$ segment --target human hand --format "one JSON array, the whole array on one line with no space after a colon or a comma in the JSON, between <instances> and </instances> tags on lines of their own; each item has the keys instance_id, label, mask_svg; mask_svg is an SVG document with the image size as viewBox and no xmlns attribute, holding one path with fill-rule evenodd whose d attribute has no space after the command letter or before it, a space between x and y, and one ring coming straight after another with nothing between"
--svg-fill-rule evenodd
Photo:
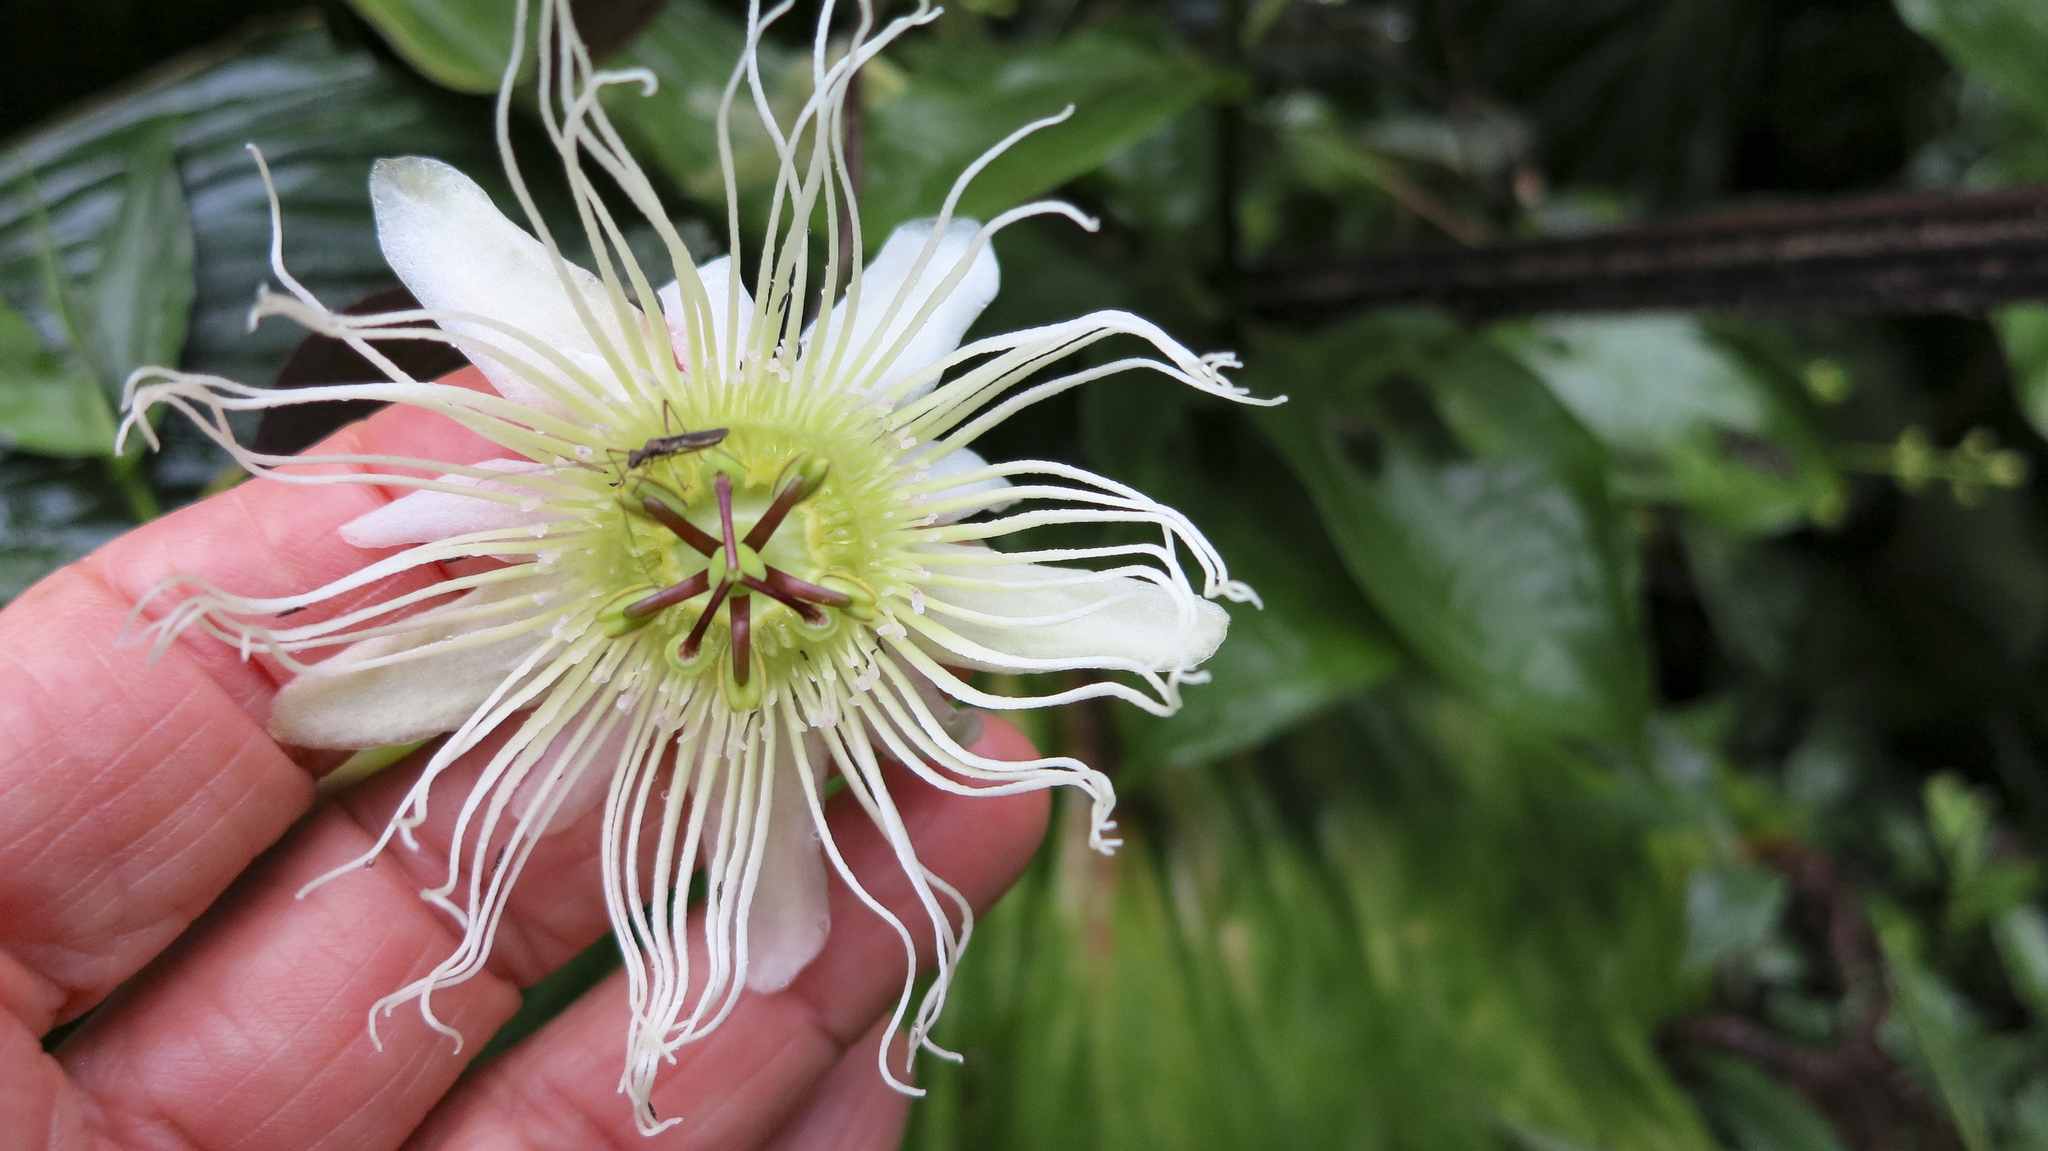
<instances>
[{"instance_id":1,"label":"human hand","mask_svg":"<svg viewBox=\"0 0 2048 1151\"><path fill-rule=\"evenodd\" d=\"M156 662L117 641L131 610L165 576L187 572L256 596L302 591L360 567L363 556L333 529L391 497L373 485L296 486L260 479L141 527L40 583L0 614L0 1124L0 1149L169 1148L296 1151L309 1148L857 1148L894 1146L909 1102L882 1082L874 1058L903 980L900 939L833 876L832 932L823 952L781 993L747 996L715 1034L685 1049L653 1092L657 1112L686 1121L646 1140L618 1086L628 1008L618 973L475 1075L462 1074L471 1054L518 1008L518 994L610 930L600 889L597 810L542 839L510 903L484 975L436 994L435 1010L468 1039L463 1052L404 1010L380 1026L385 1050L373 1048L365 1027L368 1005L428 971L454 947L462 930L415 894L441 879L457 801L436 804L416 854L401 848L299 900L302 885L359 855L376 839L420 766L412 759L335 798L315 802L314 773L332 762L276 744L265 731L271 697L288 672L197 633L181 638ZM984 798L942 794L899 769L891 785L922 859L985 909L1021 872L1044 830L1046 793ZM322 449L473 462L499 450L435 416L392 408L340 432ZM831 806L834 838L870 892L910 923L918 907L887 843L845 794ZM1016 728L991 720L976 752L1013 761L1034 754ZM45 1032L97 1006L96 1013L51 1056L39 1046ZM456 797L492 748L485 745L448 782ZM171 605L147 603L147 620Z\"/></svg>"}]
</instances>

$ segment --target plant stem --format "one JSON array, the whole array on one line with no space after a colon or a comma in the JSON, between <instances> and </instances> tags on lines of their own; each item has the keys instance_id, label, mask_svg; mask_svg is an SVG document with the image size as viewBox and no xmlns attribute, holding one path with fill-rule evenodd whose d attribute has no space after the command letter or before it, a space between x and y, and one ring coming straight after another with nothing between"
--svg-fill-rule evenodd
<instances>
[{"instance_id":1,"label":"plant stem","mask_svg":"<svg viewBox=\"0 0 2048 1151\"><path fill-rule=\"evenodd\" d=\"M136 457L113 456L106 458L108 470L127 503L131 517L138 523L145 523L158 517L163 513L163 508L140 473L140 459Z\"/></svg>"}]
</instances>

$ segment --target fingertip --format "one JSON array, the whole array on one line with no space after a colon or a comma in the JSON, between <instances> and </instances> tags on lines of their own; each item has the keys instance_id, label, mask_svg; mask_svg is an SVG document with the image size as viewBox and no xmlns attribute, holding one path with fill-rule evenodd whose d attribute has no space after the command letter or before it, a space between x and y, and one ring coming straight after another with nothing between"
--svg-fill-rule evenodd
<instances>
[{"instance_id":1,"label":"fingertip","mask_svg":"<svg viewBox=\"0 0 2048 1151\"><path fill-rule=\"evenodd\" d=\"M994 890L998 895L1022 872L1042 839L1051 813L1051 788L1038 788L1011 795L935 796L946 810L946 820L966 827L976 856L983 860L1001 861L993 870L999 873ZM968 749L976 755L1008 763L1036 759L1041 754L1028 736L1007 718L985 714L982 736Z\"/></svg>"},{"instance_id":2,"label":"fingertip","mask_svg":"<svg viewBox=\"0 0 2048 1151\"><path fill-rule=\"evenodd\" d=\"M1008 718L988 713L981 713L983 727L981 737L969 749L974 753L988 758L1006 761L1020 761L1038 757L1039 752L1029 737Z\"/></svg>"}]
</instances>

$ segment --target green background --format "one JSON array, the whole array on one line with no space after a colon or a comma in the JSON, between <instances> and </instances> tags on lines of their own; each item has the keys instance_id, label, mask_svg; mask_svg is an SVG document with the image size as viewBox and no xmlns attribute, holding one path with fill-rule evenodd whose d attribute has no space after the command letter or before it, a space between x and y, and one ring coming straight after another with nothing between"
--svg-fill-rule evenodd
<instances>
[{"instance_id":1,"label":"green background","mask_svg":"<svg viewBox=\"0 0 2048 1151\"><path fill-rule=\"evenodd\" d=\"M1052 192L1103 218L1100 234L1035 220L998 239L1005 289L978 329L999 332L1103 307L1134 307L1197 348L1236 347L1252 390L1294 400L1257 414L1144 378L1067 394L998 430L985 454L1074 460L1185 508L1266 603L1232 608L1232 637L1172 721L1096 706L1037 716L1036 736L1117 776L1125 850L1098 859L1069 811L1022 882L980 929L937 1038L967 1062L924 1062L906 1144L931 1148L2048 1149L2048 936L2037 862L2048 848L2048 307L2014 303L1989 315L1651 314L1518 317L1483 323L1411 308L1304 318L1253 315L1238 288L1248 271L1310 256L1484 243L1881 190L1958 191L2048 180L2048 7L2019 0L971 0L890 52L863 85L868 239L933 208L957 170L1020 123L1074 103L1076 116L993 166L964 207L982 215ZM279 320L242 330L268 238L250 140L279 173L289 264L331 304L387 286L364 189L375 156L436 154L493 183L487 121L507 5L491 0L366 0L319 9L263 2L24 1L0 21L0 596L218 481L224 460L174 423L161 456L111 457L111 413L128 369L161 361L267 384L299 336ZM609 59L655 70L661 93L611 103L694 244L716 251L719 185L706 110L740 42L735 4L673 0ZM532 991L500 1050L608 968L602 947ZM756 221L769 170L741 132L742 214ZM801 95L801 42L766 48L770 86Z\"/></svg>"}]
</instances>

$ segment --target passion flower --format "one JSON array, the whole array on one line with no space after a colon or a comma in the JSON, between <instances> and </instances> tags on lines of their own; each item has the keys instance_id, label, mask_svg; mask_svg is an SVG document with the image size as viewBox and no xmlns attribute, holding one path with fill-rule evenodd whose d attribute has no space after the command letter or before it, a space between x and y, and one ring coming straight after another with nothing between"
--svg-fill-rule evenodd
<instances>
[{"instance_id":1,"label":"passion flower","mask_svg":"<svg viewBox=\"0 0 2048 1151\"><path fill-rule=\"evenodd\" d=\"M480 971L510 891L538 838L602 802L604 889L631 990L624 1089L645 1133L666 1127L647 1102L659 1064L718 1025L744 991L784 987L826 940L827 864L902 936L908 962L893 1022L923 1048L972 925L966 902L918 861L881 774L890 761L951 792L992 795L1069 784L1092 798L1092 845L1114 849L1111 782L1074 758L1000 762L973 754L976 713L1112 695L1165 715L1222 639L1228 617L1211 599L1252 600L1187 518L1126 486L1058 462L985 463L969 445L1019 409L1087 381L1141 367L1233 400L1229 355L1196 356L1149 322L1118 310L959 344L999 285L990 236L1027 215L1054 214L1095 226L1069 205L1034 203L982 224L952 214L972 175L1020 137L1064 117L1028 124L963 173L937 218L903 225L862 269L844 140L849 80L890 41L939 14L925 5L876 31L864 2L849 43L829 52L832 3L818 15L812 95L790 123L777 123L762 89L755 49L776 14L750 11L747 44L717 114L729 199L736 199L730 125L736 94L747 88L781 164L771 224L746 291L736 204L727 256L698 266L596 99L605 86L652 76L595 71L560 0L538 10L540 117L566 174L597 270L571 266L525 189L506 128L528 20L523 2L498 104L499 150L532 233L510 222L472 180L433 159L382 160L369 182L383 253L422 306L407 312L355 317L327 310L272 257L288 296L261 294L255 315L281 314L353 345L389 379L279 392L158 368L132 379L125 429L153 437L146 413L160 404L184 411L253 473L290 483L370 483L414 490L341 528L344 540L375 553L352 575L296 596L251 599L190 579L159 590L186 594L148 630L160 646L191 628L274 655L297 674L277 695L271 732L290 745L359 750L443 737L375 850L316 886L413 837L439 781L458 758L492 740L486 768L462 801L445 883L421 893L466 928L461 946L429 974L374 1006L370 1021L411 1000L434 1028L433 994ZM405 457L268 456L235 443L227 412L364 398L412 405L451 418L500 446L503 456L467 466ZM916 997L914 937L850 873L827 831L821 799L835 776L893 844L938 941L936 979ZM450 342L472 358L495 392L411 379L370 345L371 338ZM655 289L584 167L608 173L663 241L676 281ZM990 542L1061 522L1129 525L1137 543L998 551ZM994 695L962 673L1120 672L1046 696ZM292 614L420 569L460 573L302 625ZM1048 375L1060 359L1118 334L1149 343L1150 354ZM688 901L701 865L704 962L693 989Z\"/></svg>"}]
</instances>

